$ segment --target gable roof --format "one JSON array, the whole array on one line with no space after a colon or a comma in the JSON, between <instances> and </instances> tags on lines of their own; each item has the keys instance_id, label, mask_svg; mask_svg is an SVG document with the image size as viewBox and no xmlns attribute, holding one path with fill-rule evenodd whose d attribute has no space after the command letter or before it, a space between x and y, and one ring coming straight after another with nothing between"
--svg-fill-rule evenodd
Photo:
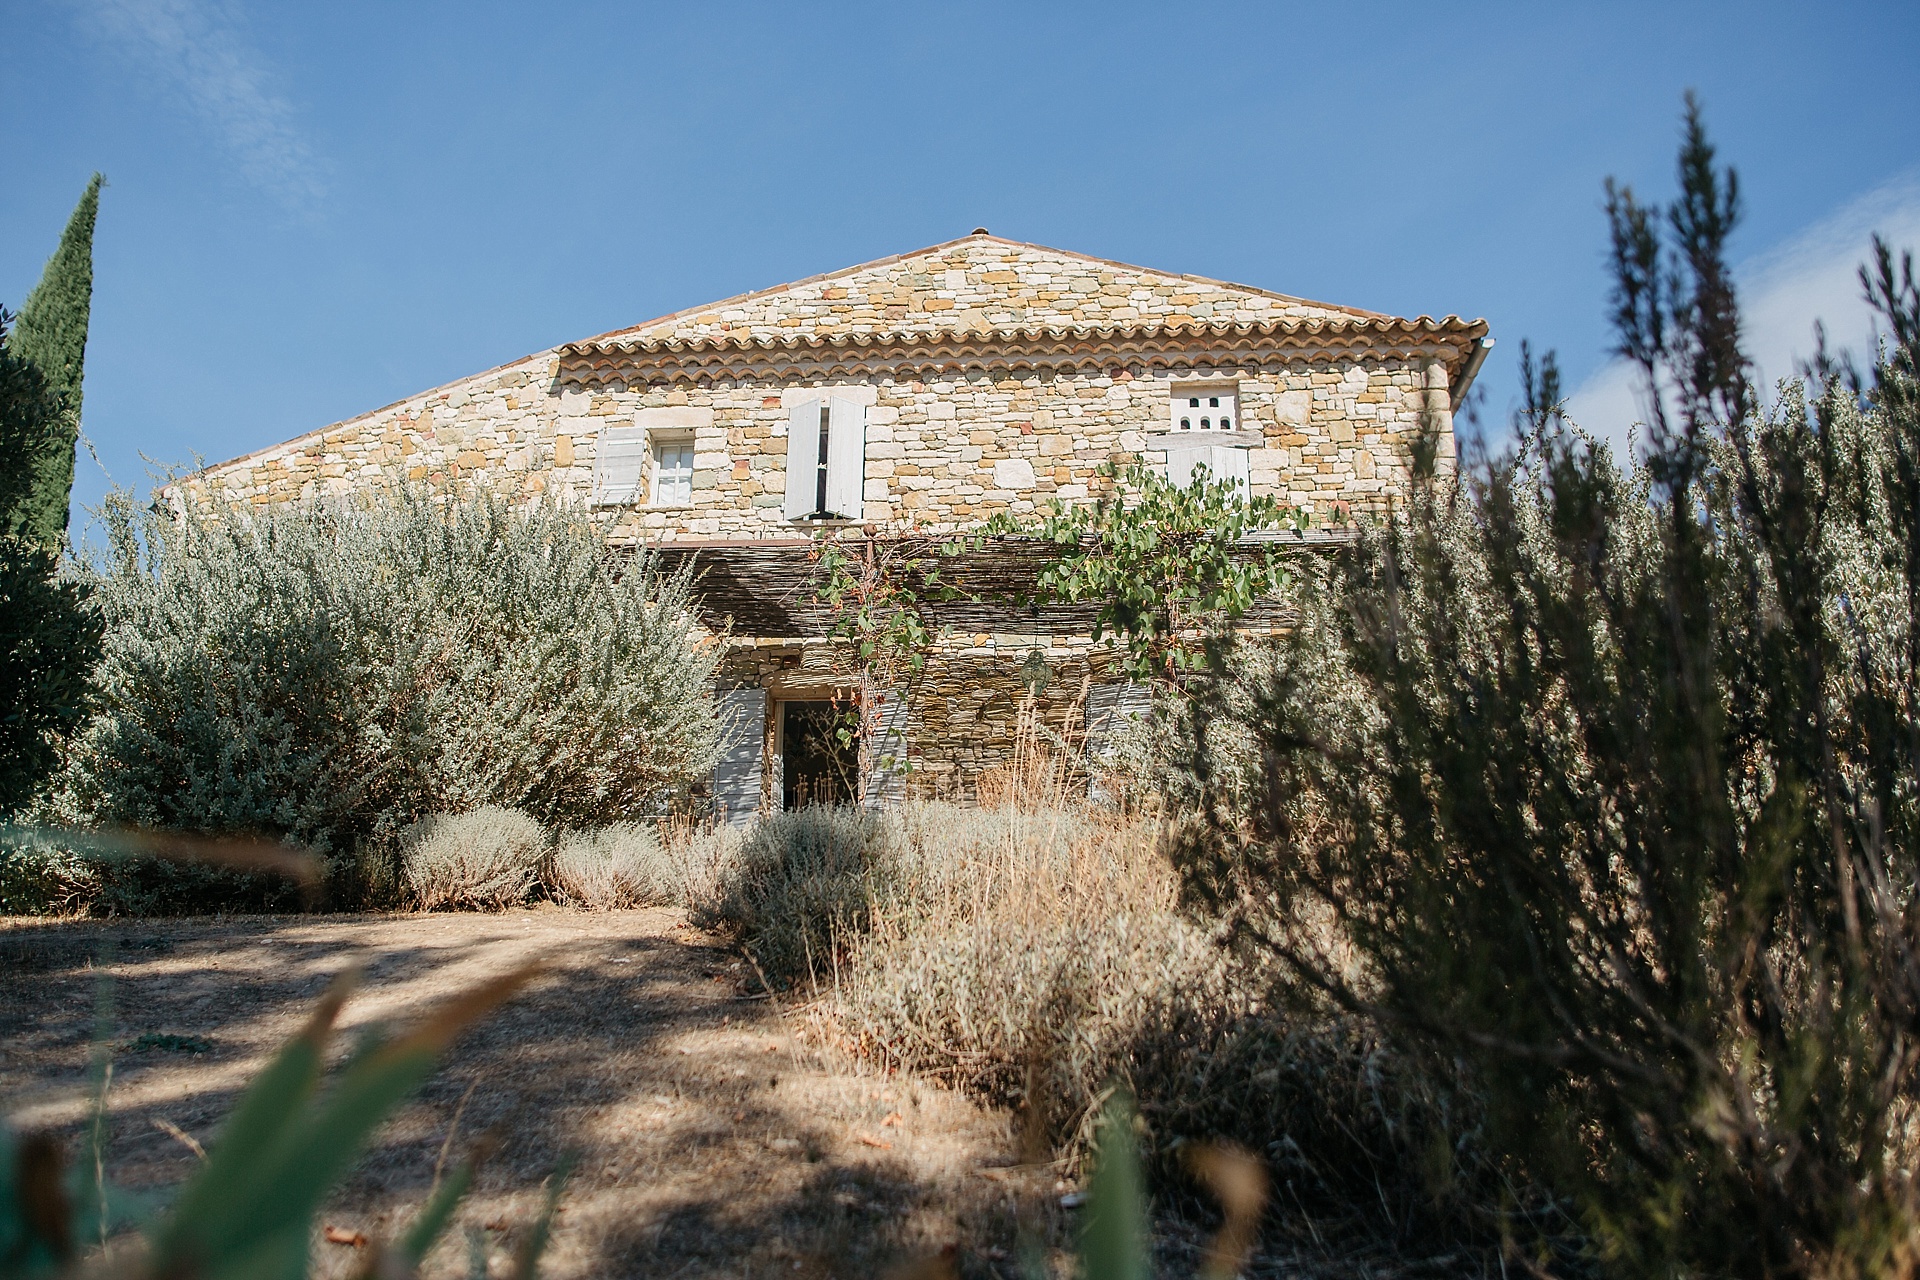
<instances>
[{"instance_id":1,"label":"gable roof","mask_svg":"<svg viewBox=\"0 0 1920 1280\"><path fill-rule=\"evenodd\" d=\"M1150 269L976 232L963 238L683 310L568 345L580 349L701 340L812 340L877 335L1169 327L1334 319L1387 319L1382 313L1316 302L1249 286Z\"/></svg>"},{"instance_id":2,"label":"gable roof","mask_svg":"<svg viewBox=\"0 0 1920 1280\"><path fill-rule=\"evenodd\" d=\"M1160 271L977 232L966 237L663 315L643 323L540 351L201 469L193 475L214 474L395 413L417 413L457 392L505 376L590 384L637 355L666 356L692 376L735 373L742 357L833 373L872 372L883 347L906 345L905 357L964 369L981 363L976 347L995 347L991 363L1089 365L1129 355L1129 343L1172 344L1220 364L1254 345L1282 344L1305 350L1366 349L1382 354L1439 354L1452 371L1468 362L1466 342L1485 340L1486 321L1407 319L1197 276Z\"/></svg>"},{"instance_id":3,"label":"gable roof","mask_svg":"<svg viewBox=\"0 0 1920 1280\"><path fill-rule=\"evenodd\" d=\"M1341 352L1365 353L1379 359L1440 359L1453 379L1489 330L1484 320L1343 316L1328 318L1163 326L857 333L809 337L610 337L557 348L556 385L580 387L658 380L679 381L890 376L900 378L971 373L1136 367L1171 372L1240 367L1266 357L1329 357Z\"/></svg>"}]
</instances>

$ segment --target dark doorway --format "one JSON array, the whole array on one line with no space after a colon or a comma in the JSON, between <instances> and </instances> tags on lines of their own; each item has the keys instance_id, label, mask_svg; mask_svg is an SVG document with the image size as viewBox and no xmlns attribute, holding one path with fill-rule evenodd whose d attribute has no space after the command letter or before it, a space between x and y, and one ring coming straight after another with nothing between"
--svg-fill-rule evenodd
<instances>
[{"instance_id":1,"label":"dark doorway","mask_svg":"<svg viewBox=\"0 0 1920 1280\"><path fill-rule=\"evenodd\" d=\"M813 804L850 804L856 797L858 717L853 708L828 701L788 701L783 703L782 751L783 808L790 810ZM841 730L852 730L844 744L841 740Z\"/></svg>"}]
</instances>

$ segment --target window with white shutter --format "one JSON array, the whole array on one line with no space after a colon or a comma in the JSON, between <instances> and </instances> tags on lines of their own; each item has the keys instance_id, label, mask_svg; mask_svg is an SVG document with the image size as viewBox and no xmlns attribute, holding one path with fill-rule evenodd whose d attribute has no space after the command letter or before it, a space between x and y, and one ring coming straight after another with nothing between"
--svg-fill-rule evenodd
<instances>
[{"instance_id":1,"label":"window with white shutter","mask_svg":"<svg viewBox=\"0 0 1920 1280\"><path fill-rule=\"evenodd\" d=\"M1145 717L1151 710L1151 691L1147 686L1127 682L1092 685L1087 689L1084 714L1086 756L1091 763L1105 760L1111 752L1114 738L1129 721Z\"/></svg>"},{"instance_id":2,"label":"window with white shutter","mask_svg":"<svg viewBox=\"0 0 1920 1280\"><path fill-rule=\"evenodd\" d=\"M825 405L821 400L805 400L791 407L789 411L786 481L783 512L787 520L804 520L817 509L816 488L820 477L821 437L826 427Z\"/></svg>"},{"instance_id":3,"label":"window with white shutter","mask_svg":"<svg viewBox=\"0 0 1920 1280\"><path fill-rule=\"evenodd\" d=\"M863 512L865 423L865 407L850 399L835 397L823 400L804 400L789 409L786 489L782 511L789 520L824 519L859 519Z\"/></svg>"},{"instance_id":4,"label":"window with white shutter","mask_svg":"<svg viewBox=\"0 0 1920 1280\"><path fill-rule=\"evenodd\" d=\"M1236 493L1244 499L1250 492L1250 464L1249 449L1245 447L1221 446L1210 446L1206 460L1215 481L1228 481L1234 483Z\"/></svg>"},{"instance_id":5,"label":"window with white shutter","mask_svg":"<svg viewBox=\"0 0 1920 1280\"><path fill-rule=\"evenodd\" d=\"M648 433L645 427L608 427L603 431L597 444L594 464L592 500L595 505L629 505L640 501L642 483L649 462Z\"/></svg>"},{"instance_id":6,"label":"window with white shutter","mask_svg":"<svg viewBox=\"0 0 1920 1280\"><path fill-rule=\"evenodd\" d=\"M1194 469L1204 463L1213 482L1231 481L1236 483L1236 492L1242 497L1247 496L1250 485L1249 450L1245 447L1211 445L1183 448L1171 443L1167 450L1166 476L1175 487L1186 487L1195 482Z\"/></svg>"},{"instance_id":7,"label":"window with white shutter","mask_svg":"<svg viewBox=\"0 0 1920 1280\"><path fill-rule=\"evenodd\" d=\"M1085 701L1085 749L1088 768L1088 797L1098 803L1109 804L1117 799L1105 776L1106 770L1117 762L1116 737L1126 730L1129 721L1144 719L1151 711L1151 693L1148 687L1130 682L1089 686Z\"/></svg>"},{"instance_id":8,"label":"window with white shutter","mask_svg":"<svg viewBox=\"0 0 1920 1280\"><path fill-rule=\"evenodd\" d=\"M878 704L869 718L869 749L870 771L863 785L862 803L869 808L900 803L905 798L907 775L909 770L907 733L909 720L909 703L904 689L885 689L874 693Z\"/></svg>"},{"instance_id":9,"label":"window with white shutter","mask_svg":"<svg viewBox=\"0 0 1920 1280\"><path fill-rule=\"evenodd\" d=\"M825 500L821 508L840 518L854 520L862 518L864 504L864 485L865 407L849 399L834 397L830 402L830 421L826 454Z\"/></svg>"},{"instance_id":10,"label":"window with white shutter","mask_svg":"<svg viewBox=\"0 0 1920 1280\"><path fill-rule=\"evenodd\" d=\"M655 442L652 457L652 481L649 492L649 501L651 506L684 506L692 503L692 481L695 450L694 442L690 437L663 438Z\"/></svg>"},{"instance_id":11,"label":"window with white shutter","mask_svg":"<svg viewBox=\"0 0 1920 1280\"><path fill-rule=\"evenodd\" d=\"M712 792L717 815L729 825L738 826L750 822L762 804L767 695L765 689L749 688L720 693L722 737L714 768Z\"/></svg>"}]
</instances>

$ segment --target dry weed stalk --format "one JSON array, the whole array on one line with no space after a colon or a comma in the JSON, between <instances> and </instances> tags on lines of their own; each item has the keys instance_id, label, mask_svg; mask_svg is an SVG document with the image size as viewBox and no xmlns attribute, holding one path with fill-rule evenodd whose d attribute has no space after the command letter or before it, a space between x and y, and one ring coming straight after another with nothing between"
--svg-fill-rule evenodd
<instances>
[{"instance_id":1,"label":"dry weed stalk","mask_svg":"<svg viewBox=\"0 0 1920 1280\"><path fill-rule=\"evenodd\" d=\"M1084 679L1076 699L1067 706L1060 730L1049 729L1040 713L1033 692L1025 694L1017 706L1012 756L1008 761L980 772L974 784L976 802L984 809L1012 809L1024 811L1063 810L1081 802L1073 784L1085 782L1085 770L1075 762L1085 753L1085 705L1089 684Z\"/></svg>"}]
</instances>

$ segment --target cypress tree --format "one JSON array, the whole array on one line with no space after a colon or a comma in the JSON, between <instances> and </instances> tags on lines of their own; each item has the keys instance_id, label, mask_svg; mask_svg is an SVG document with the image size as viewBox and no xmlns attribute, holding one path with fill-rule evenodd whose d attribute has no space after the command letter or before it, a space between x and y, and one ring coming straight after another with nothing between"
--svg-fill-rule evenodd
<instances>
[{"instance_id":1,"label":"cypress tree","mask_svg":"<svg viewBox=\"0 0 1920 1280\"><path fill-rule=\"evenodd\" d=\"M0 306L0 536L23 533L23 512L33 493L34 465L47 437L58 429L65 412L63 399L46 385L46 379L37 364L17 354L8 331L15 317Z\"/></svg>"},{"instance_id":2,"label":"cypress tree","mask_svg":"<svg viewBox=\"0 0 1920 1280\"><path fill-rule=\"evenodd\" d=\"M12 353L39 366L47 389L62 399L64 411L45 419L46 428L37 444L29 444L24 461L30 469L29 492L19 506L8 512L7 528L42 544L59 543L67 529L81 406L84 363L93 277L92 246L102 175L94 173L39 281L22 306L10 344Z\"/></svg>"}]
</instances>

